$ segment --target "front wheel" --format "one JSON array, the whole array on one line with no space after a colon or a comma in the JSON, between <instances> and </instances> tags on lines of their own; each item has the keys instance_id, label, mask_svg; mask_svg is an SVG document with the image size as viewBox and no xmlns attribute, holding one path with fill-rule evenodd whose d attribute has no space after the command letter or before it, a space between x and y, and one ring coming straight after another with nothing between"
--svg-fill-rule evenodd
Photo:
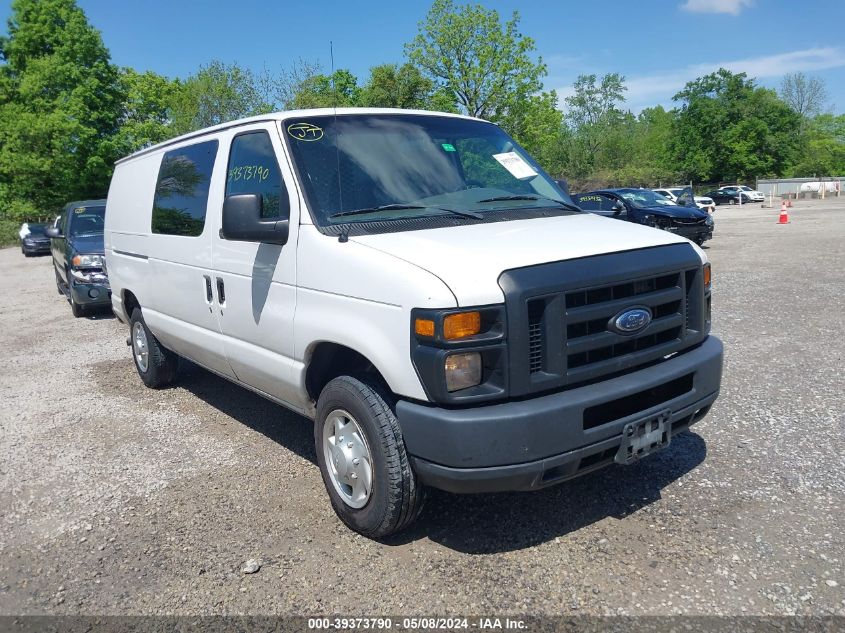
<instances>
[{"instance_id":1,"label":"front wheel","mask_svg":"<svg viewBox=\"0 0 845 633\"><path fill-rule=\"evenodd\" d=\"M319 396L315 426L315 442L318 465L333 507L340 519L353 530L371 538L385 537L400 531L412 523L420 513L425 497L425 489L418 483L410 465L399 425L391 404L392 398L381 388L370 382L347 376L341 376L329 382Z\"/></svg>"},{"instance_id":2,"label":"front wheel","mask_svg":"<svg viewBox=\"0 0 845 633\"><path fill-rule=\"evenodd\" d=\"M135 308L132 313L130 321L130 341L135 365L139 375L146 386L157 389L168 385L175 379L178 367L178 356L173 352L163 347L145 324L140 308Z\"/></svg>"},{"instance_id":3,"label":"front wheel","mask_svg":"<svg viewBox=\"0 0 845 633\"><path fill-rule=\"evenodd\" d=\"M736 199L730 199L729 202L730 205L736 205L737 203Z\"/></svg>"},{"instance_id":4,"label":"front wheel","mask_svg":"<svg viewBox=\"0 0 845 633\"><path fill-rule=\"evenodd\" d=\"M77 303L74 298L72 288L69 288L69 300L72 314L75 318L79 318L85 316L87 310L83 306Z\"/></svg>"}]
</instances>

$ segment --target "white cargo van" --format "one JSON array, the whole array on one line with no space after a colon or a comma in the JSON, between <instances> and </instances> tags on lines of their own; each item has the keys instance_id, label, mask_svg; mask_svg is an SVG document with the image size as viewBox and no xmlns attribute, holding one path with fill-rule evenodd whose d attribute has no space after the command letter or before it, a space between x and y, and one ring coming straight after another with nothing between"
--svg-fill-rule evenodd
<instances>
[{"instance_id":1,"label":"white cargo van","mask_svg":"<svg viewBox=\"0 0 845 633\"><path fill-rule=\"evenodd\" d=\"M457 492L539 489L612 463L628 464L670 443L670 438L704 416L719 395L723 346L710 332L710 268L702 251L685 239L664 231L582 213L527 153L494 124L463 116L402 110L340 109L283 112L219 125L144 150L117 162L108 197L105 245L114 311L129 327L129 342L141 380L155 389L173 381L180 356L313 419L317 459L333 508L350 528L374 538L394 533L415 520L429 486Z\"/></svg>"}]
</instances>

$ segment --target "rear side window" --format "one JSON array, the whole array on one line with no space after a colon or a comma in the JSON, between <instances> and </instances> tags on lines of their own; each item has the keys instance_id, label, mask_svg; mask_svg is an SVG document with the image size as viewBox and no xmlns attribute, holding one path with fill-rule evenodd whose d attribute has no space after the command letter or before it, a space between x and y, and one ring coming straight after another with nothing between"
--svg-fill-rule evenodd
<instances>
[{"instance_id":1,"label":"rear side window","mask_svg":"<svg viewBox=\"0 0 845 633\"><path fill-rule=\"evenodd\" d=\"M262 130L238 135L233 139L229 159L225 195L252 193L262 195L262 218L289 218L289 197L281 175L276 156L268 133Z\"/></svg>"},{"instance_id":2,"label":"rear side window","mask_svg":"<svg viewBox=\"0 0 845 633\"><path fill-rule=\"evenodd\" d=\"M186 236L199 236L203 231L207 208L210 181L219 142L213 140L177 149L165 153L161 165L157 182L152 217L152 233Z\"/></svg>"}]
</instances>

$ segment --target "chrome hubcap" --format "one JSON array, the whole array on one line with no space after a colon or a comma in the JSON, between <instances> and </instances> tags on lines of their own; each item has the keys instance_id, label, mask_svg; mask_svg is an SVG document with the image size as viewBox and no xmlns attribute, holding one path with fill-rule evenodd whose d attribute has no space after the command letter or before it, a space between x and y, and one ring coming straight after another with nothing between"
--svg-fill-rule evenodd
<instances>
[{"instance_id":1,"label":"chrome hubcap","mask_svg":"<svg viewBox=\"0 0 845 633\"><path fill-rule=\"evenodd\" d=\"M146 333L144 327L140 322L136 322L133 326L132 338L133 350L134 356L139 369L143 374L148 370L149 351Z\"/></svg>"},{"instance_id":2,"label":"chrome hubcap","mask_svg":"<svg viewBox=\"0 0 845 633\"><path fill-rule=\"evenodd\" d=\"M323 450L325 463L334 488L343 501L352 508L362 508L368 501L372 492L373 474L371 455L365 435L355 419L346 410L336 409L327 416L323 426Z\"/></svg>"}]
</instances>

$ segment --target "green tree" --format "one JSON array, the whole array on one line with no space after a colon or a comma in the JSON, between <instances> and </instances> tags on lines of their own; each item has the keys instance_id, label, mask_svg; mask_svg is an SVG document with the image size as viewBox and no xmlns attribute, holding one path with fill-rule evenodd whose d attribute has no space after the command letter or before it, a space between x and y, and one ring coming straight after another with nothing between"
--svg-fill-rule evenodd
<instances>
[{"instance_id":1,"label":"green tree","mask_svg":"<svg viewBox=\"0 0 845 633\"><path fill-rule=\"evenodd\" d=\"M565 99L567 109L566 120L572 131L572 142L569 154L569 169L576 178L583 177L595 170L610 167L609 156L615 153L610 149L620 141L620 129L626 116L620 106L624 99L625 86L624 77L616 73L611 73L603 76L600 81L595 74L578 76L573 86L574 93Z\"/></svg>"},{"instance_id":2,"label":"green tree","mask_svg":"<svg viewBox=\"0 0 845 633\"><path fill-rule=\"evenodd\" d=\"M733 73L725 69L720 70L690 82L673 98L683 103L677 115L672 147L685 178L703 181L737 181L750 180L759 176L777 176L783 174L797 154L800 116L778 98L774 91L756 87L754 82L743 73Z\"/></svg>"},{"instance_id":3,"label":"green tree","mask_svg":"<svg viewBox=\"0 0 845 633\"><path fill-rule=\"evenodd\" d=\"M845 174L845 115L835 115L827 113L818 115L808 121L804 136L804 143L799 161L790 171L792 175L799 177L828 176L835 176Z\"/></svg>"},{"instance_id":4,"label":"green tree","mask_svg":"<svg viewBox=\"0 0 845 633\"><path fill-rule=\"evenodd\" d=\"M417 109L425 109L428 105L435 84L422 74L418 68L409 63L405 63L401 66L394 64L383 64L370 68L370 78L361 90L361 104L370 107L379 107Z\"/></svg>"},{"instance_id":5,"label":"green tree","mask_svg":"<svg viewBox=\"0 0 845 633\"><path fill-rule=\"evenodd\" d=\"M417 66L436 84L452 92L461 110L467 114L496 121L510 109L542 88L541 78L546 74L546 68L541 59L533 60L534 41L518 31L519 16L515 11L510 20L502 24L496 11L487 9L480 5L457 5L451 0L435 0L425 19L419 25L419 33L405 48L410 61Z\"/></svg>"},{"instance_id":6,"label":"green tree","mask_svg":"<svg viewBox=\"0 0 845 633\"><path fill-rule=\"evenodd\" d=\"M785 103L801 116L801 133L805 128L805 122L814 116L820 113L827 98L827 92L824 80L817 77L807 77L802 72L788 73L783 77L780 90L780 97Z\"/></svg>"},{"instance_id":7,"label":"green tree","mask_svg":"<svg viewBox=\"0 0 845 633\"><path fill-rule=\"evenodd\" d=\"M125 155L163 141L175 135L171 119L170 108L181 86L179 82L159 75L150 71L139 73L129 67L121 70L121 81L124 97L119 129L114 139L115 147L119 154Z\"/></svg>"},{"instance_id":8,"label":"green tree","mask_svg":"<svg viewBox=\"0 0 845 633\"><path fill-rule=\"evenodd\" d=\"M273 111L275 105L269 102L259 78L250 70L236 63L228 64L215 60L200 68L198 72L184 81L175 92L171 101L172 126L175 134L185 133L231 120Z\"/></svg>"},{"instance_id":9,"label":"green tree","mask_svg":"<svg viewBox=\"0 0 845 633\"><path fill-rule=\"evenodd\" d=\"M291 109L341 107L351 107L360 105L361 97L361 89L357 83L357 78L347 69L338 69L331 76L319 73L303 78L296 86L291 89L289 98L284 107Z\"/></svg>"},{"instance_id":10,"label":"green tree","mask_svg":"<svg viewBox=\"0 0 845 633\"><path fill-rule=\"evenodd\" d=\"M91 27L82 11L73 0L13 0L7 35L0 40L0 135L0 205L19 209L19 215L57 208L70 199L105 195L116 151L112 138L117 131L123 97L118 69L110 63L109 54L98 31Z\"/></svg>"}]
</instances>

